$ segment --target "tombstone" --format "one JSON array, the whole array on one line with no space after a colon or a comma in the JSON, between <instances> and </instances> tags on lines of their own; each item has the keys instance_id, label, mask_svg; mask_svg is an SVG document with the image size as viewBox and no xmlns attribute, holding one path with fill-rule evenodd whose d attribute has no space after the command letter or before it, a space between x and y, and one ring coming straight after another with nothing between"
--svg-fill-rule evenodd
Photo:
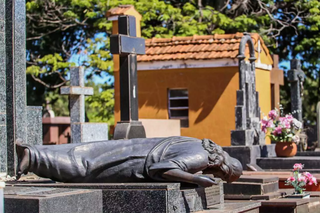
<instances>
[{"instance_id":1,"label":"tombstone","mask_svg":"<svg viewBox=\"0 0 320 213\"><path fill-rule=\"evenodd\" d=\"M260 124L260 115L259 98L258 93L255 86L255 55L253 42L249 33L244 33L240 43L238 59L239 59L239 90L237 90L237 104L235 108L236 122L236 130L231 130L231 144L234 146L240 145L241 146L248 146L252 145L265 144L265 134L261 131ZM245 60L245 48L248 43L250 53L249 64Z\"/></svg>"},{"instance_id":2,"label":"tombstone","mask_svg":"<svg viewBox=\"0 0 320 213\"><path fill-rule=\"evenodd\" d=\"M318 102L317 105L317 121L316 119L317 127L317 136L318 148L320 148L320 102Z\"/></svg>"},{"instance_id":3,"label":"tombstone","mask_svg":"<svg viewBox=\"0 0 320 213\"><path fill-rule=\"evenodd\" d=\"M121 121L117 123L114 133L114 139L146 138L145 130L141 122L138 121L138 96L137 73L137 54L145 54L145 39L136 37L136 19L132 16L119 16L118 21L118 29L119 35L112 35L110 39L110 50L112 54L119 54L120 58L120 111Z\"/></svg>"},{"instance_id":4,"label":"tombstone","mask_svg":"<svg viewBox=\"0 0 320 213\"><path fill-rule=\"evenodd\" d=\"M25 143L42 144L42 125L41 121L42 113L42 107L32 107L26 106L26 41L26 28L25 21L26 17L24 0L9 0L0 2L0 51L1 55L0 60L0 131L0 173L6 173L9 175L15 175L15 170L16 164L14 143L19 138Z\"/></svg>"},{"instance_id":5,"label":"tombstone","mask_svg":"<svg viewBox=\"0 0 320 213\"><path fill-rule=\"evenodd\" d=\"M93 95L93 88L87 87L84 86L84 67L72 67L70 70L70 86L61 87L61 95L69 95L70 110L71 136L71 143L91 142L93 141L108 140L108 124L104 123L91 123L85 122L85 95Z\"/></svg>"},{"instance_id":6,"label":"tombstone","mask_svg":"<svg viewBox=\"0 0 320 213\"><path fill-rule=\"evenodd\" d=\"M291 110L293 117L294 117L298 120L303 123L302 112L302 107L303 87L303 83L305 78L305 74L304 73L301 69L301 65L300 60L293 59L290 64L291 68L288 72L288 80L291 84Z\"/></svg>"}]
</instances>

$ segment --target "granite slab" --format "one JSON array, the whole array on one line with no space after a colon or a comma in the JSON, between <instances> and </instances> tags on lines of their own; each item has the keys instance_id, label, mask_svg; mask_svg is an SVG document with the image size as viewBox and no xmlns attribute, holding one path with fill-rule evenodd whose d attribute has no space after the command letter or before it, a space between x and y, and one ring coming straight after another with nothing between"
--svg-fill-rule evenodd
<instances>
[{"instance_id":1,"label":"granite slab","mask_svg":"<svg viewBox=\"0 0 320 213\"><path fill-rule=\"evenodd\" d=\"M300 163L304 164L304 168L305 170L310 169L316 169L320 168L320 156L296 156L292 157L287 157L289 158L283 157L261 158L257 158L256 161L257 161L257 165L264 169L285 169L292 170L294 164L296 163Z\"/></svg>"},{"instance_id":2,"label":"granite slab","mask_svg":"<svg viewBox=\"0 0 320 213\"><path fill-rule=\"evenodd\" d=\"M256 183L242 182L224 183L224 193L227 195L261 195L278 191L279 188L278 183L276 180L275 182L263 183Z\"/></svg>"},{"instance_id":3,"label":"granite slab","mask_svg":"<svg viewBox=\"0 0 320 213\"><path fill-rule=\"evenodd\" d=\"M6 213L55 213L60 212L71 213L86 213L93 212L97 213L102 212L102 194L101 190L72 189L58 188L32 187L17 187L7 186L4 190L4 208Z\"/></svg>"},{"instance_id":4,"label":"granite slab","mask_svg":"<svg viewBox=\"0 0 320 213\"><path fill-rule=\"evenodd\" d=\"M16 186L21 187L28 187L32 186L37 187L67 188L90 189L98 189L102 190L103 198L102 202L103 208L103 212L107 213L118 212L124 213L129 212L152 212L163 213L194 212L203 210L208 208L209 205L219 204L223 204L223 186L221 181L219 185L206 188L198 187L194 187L180 188L180 183L90 183L86 184L76 183L69 183L18 183L13 184Z\"/></svg>"},{"instance_id":5,"label":"granite slab","mask_svg":"<svg viewBox=\"0 0 320 213\"><path fill-rule=\"evenodd\" d=\"M279 178L277 176L273 176L267 175L269 176L259 175L243 175L236 181L239 182L243 182L260 183L267 183L279 181Z\"/></svg>"},{"instance_id":6,"label":"granite slab","mask_svg":"<svg viewBox=\"0 0 320 213\"><path fill-rule=\"evenodd\" d=\"M260 213L271 213L269 212L276 213L287 213L291 212L298 213L320 213L320 198L316 197L318 198L301 199L287 198L278 199L267 201L261 201Z\"/></svg>"},{"instance_id":7,"label":"granite slab","mask_svg":"<svg viewBox=\"0 0 320 213\"><path fill-rule=\"evenodd\" d=\"M261 205L262 204L258 201L251 201L247 202L233 202L221 204L219 204L212 206L207 210L198 212L196 213L240 213L238 212L245 213L259 213L259 209Z\"/></svg>"}]
</instances>

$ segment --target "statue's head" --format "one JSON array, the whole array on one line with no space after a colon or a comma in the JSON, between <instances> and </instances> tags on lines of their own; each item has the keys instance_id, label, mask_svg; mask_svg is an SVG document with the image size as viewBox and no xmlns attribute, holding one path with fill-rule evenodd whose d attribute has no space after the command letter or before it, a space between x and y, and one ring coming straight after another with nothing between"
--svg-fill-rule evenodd
<instances>
[{"instance_id":1,"label":"statue's head","mask_svg":"<svg viewBox=\"0 0 320 213\"><path fill-rule=\"evenodd\" d=\"M208 167L202 172L205 174L212 174L216 177L218 177L225 181L230 182L232 182L238 179L242 174L243 169L241 164L240 161L234 158L229 156L228 152L223 151L221 147L210 140L206 139L204 139L202 144L205 149L209 154L209 162Z\"/></svg>"}]
</instances>

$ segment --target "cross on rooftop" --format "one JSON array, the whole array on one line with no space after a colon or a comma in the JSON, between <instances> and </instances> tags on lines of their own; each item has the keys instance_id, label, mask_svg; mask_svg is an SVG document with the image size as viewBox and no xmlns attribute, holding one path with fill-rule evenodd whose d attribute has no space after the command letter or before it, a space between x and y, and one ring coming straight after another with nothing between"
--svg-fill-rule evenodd
<instances>
[{"instance_id":1,"label":"cross on rooftop","mask_svg":"<svg viewBox=\"0 0 320 213\"><path fill-rule=\"evenodd\" d=\"M93 88L84 86L84 68L82 67L72 67L70 71L70 86L67 86L61 87L61 94L64 95L69 95L70 99L70 110L71 124L74 123L80 122L81 123L85 122L85 96L93 95Z\"/></svg>"}]
</instances>

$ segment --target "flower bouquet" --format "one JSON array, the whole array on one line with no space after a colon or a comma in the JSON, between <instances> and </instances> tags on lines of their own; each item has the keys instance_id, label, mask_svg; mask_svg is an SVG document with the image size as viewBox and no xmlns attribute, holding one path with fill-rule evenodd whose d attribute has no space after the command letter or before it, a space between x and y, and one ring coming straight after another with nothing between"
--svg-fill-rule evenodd
<instances>
[{"instance_id":1,"label":"flower bouquet","mask_svg":"<svg viewBox=\"0 0 320 213\"><path fill-rule=\"evenodd\" d=\"M268 114L268 116L264 116L261 121L262 129L272 141L276 142L276 152L277 156L282 157L287 157L294 156L297 151L297 147L296 143L300 141L299 134L302 129L302 123L296 119L290 114L285 115L281 117L279 112L276 108L275 110L271 110Z\"/></svg>"},{"instance_id":2,"label":"flower bouquet","mask_svg":"<svg viewBox=\"0 0 320 213\"><path fill-rule=\"evenodd\" d=\"M304 187L307 185L317 185L317 181L315 177L311 174L308 172L306 172L300 173L300 170L302 170L304 166L303 164L297 163L293 165L293 176L289 177L286 181L286 185L288 185L293 186L295 190L294 195L300 195L305 196L302 198L306 198L308 195L304 193L305 189ZM296 196L286 196L289 197L298 197Z\"/></svg>"}]
</instances>

